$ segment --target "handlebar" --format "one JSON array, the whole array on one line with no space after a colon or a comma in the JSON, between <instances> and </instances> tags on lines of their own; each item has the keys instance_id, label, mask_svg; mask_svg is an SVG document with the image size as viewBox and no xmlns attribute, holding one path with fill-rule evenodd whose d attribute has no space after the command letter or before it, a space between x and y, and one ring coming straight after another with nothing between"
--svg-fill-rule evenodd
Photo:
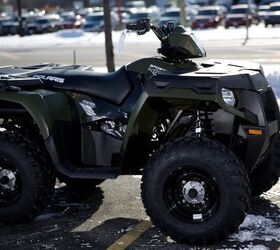
<instances>
[{"instance_id":1,"label":"handlebar","mask_svg":"<svg viewBox=\"0 0 280 250\"><path fill-rule=\"evenodd\" d=\"M146 19L140 19L134 23L129 23L126 25L126 29L132 31L137 32L138 35L143 35L151 30L153 31L160 41L164 41L169 35L169 34L175 30L174 23L172 22L168 22L166 26L163 26L157 27L151 24L150 23L150 19L144 18Z\"/></svg>"},{"instance_id":2,"label":"handlebar","mask_svg":"<svg viewBox=\"0 0 280 250\"><path fill-rule=\"evenodd\" d=\"M126 29L131 31L135 31L139 34L137 35L142 35L146 33L147 32L149 32L151 28L150 25L150 19L140 19L135 23L129 23L126 25Z\"/></svg>"}]
</instances>

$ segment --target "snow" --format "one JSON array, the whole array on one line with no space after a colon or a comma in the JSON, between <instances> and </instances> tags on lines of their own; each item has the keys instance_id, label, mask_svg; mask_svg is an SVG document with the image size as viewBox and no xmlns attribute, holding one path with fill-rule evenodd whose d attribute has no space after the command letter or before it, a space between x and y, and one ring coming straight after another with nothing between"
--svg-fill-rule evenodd
<instances>
[{"instance_id":1,"label":"snow","mask_svg":"<svg viewBox=\"0 0 280 250\"><path fill-rule=\"evenodd\" d=\"M37 221L42 221L49 220L56 217L60 216L62 214L56 213L46 213L44 214L43 214L39 216L34 220Z\"/></svg>"},{"instance_id":2,"label":"snow","mask_svg":"<svg viewBox=\"0 0 280 250\"><path fill-rule=\"evenodd\" d=\"M239 231L231 236L230 236L229 240L231 241L246 242L250 242L254 240L269 241L275 241L280 242L280 237L279 239L280 232L280 228L275 223L273 220L264 217L264 216L248 214L244 221L239 228Z\"/></svg>"},{"instance_id":3,"label":"snow","mask_svg":"<svg viewBox=\"0 0 280 250\"><path fill-rule=\"evenodd\" d=\"M63 30L55 33L27 36L23 37L15 36L0 37L0 48L36 48L41 47L64 46L64 47L71 46L87 46L97 44L104 44L105 38L103 32L99 33L94 33L84 32L81 30ZM206 43L209 41L215 41L224 43L238 41L239 44L245 37L246 32L245 28L233 29L224 29L222 26L216 29L196 30L192 31L202 43ZM265 41L271 43L279 44L280 34L280 27L266 28L262 25L257 26L250 27L250 38L249 43L261 42ZM153 43L157 44L160 43L152 31L142 36L138 36L134 33L129 33L126 37L125 43L135 43L139 44L148 43ZM113 37L113 41L116 46L123 31L113 31L112 35Z\"/></svg>"},{"instance_id":4,"label":"snow","mask_svg":"<svg viewBox=\"0 0 280 250\"><path fill-rule=\"evenodd\" d=\"M269 248L265 246L261 245L250 245L244 248L239 248L239 250L269 250Z\"/></svg>"},{"instance_id":5,"label":"snow","mask_svg":"<svg viewBox=\"0 0 280 250\"><path fill-rule=\"evenodd\" d=\"M72 29L68 30L63 30L56 33L57 37L66 38L75 38L84 36L84 32L82 30L76 29Z\"/></svg>"},{"instance_id":6,"label":"snow","mask_svg":"<svg viewBox=\"0 0 280 250\"><path fill-rule=\"evenodd\" d=\"M274 91L276 96L280 98L280 65L263 65L263 68L266 76ZM280 106L280 99L278 99L278 103Z\"/></svg>"}]
</instances>

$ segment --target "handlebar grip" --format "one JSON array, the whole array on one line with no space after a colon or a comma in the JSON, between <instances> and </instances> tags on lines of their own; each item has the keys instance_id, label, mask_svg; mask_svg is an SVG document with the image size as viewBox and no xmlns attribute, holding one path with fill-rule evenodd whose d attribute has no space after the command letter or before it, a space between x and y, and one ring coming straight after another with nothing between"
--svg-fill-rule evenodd
<instances>
[{"instance_id":1,"label":"handlebar grip","mask_svg":"<svg viewBox=\"0 0 280 250\"><path fill-rule=\"evenodd\" d=\"M149 31L150 29L150 19L144 18L145 19L140 19L136 22L134 23L130 23L126 24L126 29L129 30L139 32L144 34L145 33Z\"/></svg>"},{"instance_id":2,"label":"handlebar grip","mask_svg":"<svg viewBox=\"0 0 280 250\"><path fill-rule=\"evenodd\" d=\"M139 29L138 24L132 23L128 23L127 25L126 23L126 28L127 30L136 31Z\"/></svg>"}]
</instances>

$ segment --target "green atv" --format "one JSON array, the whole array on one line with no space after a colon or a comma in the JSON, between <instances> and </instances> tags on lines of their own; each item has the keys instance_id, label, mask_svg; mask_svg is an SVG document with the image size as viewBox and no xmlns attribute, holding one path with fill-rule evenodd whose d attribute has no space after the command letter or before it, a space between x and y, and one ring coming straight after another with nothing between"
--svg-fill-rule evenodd
<instances>
[{"instance_id":1,"label":"green atv","mask_svg":"<svg viewBox=\"0 0 280 250\"><path fill-rule=\"evenodd\" d=\"M180 26L176 27L171 23L156 28L146 19L127 25L127 29L142 35L152 30L161 41L160 56L142 59L122 67L114 73L106 74L96 73L88 66L44 64L25 67L0 67L1 78L0 107L1 126L0 146L0 222L5 223L29 221L39 215L50 204L56 178L75 189L88 190L106 179L113 179L121 175L143 174L141 189L144 206L153 223L177 241L191 243L210 244L225 238L236 230L243 221L250 206L251 195L258 196L277 182L279 175L279 144L277 140L279 129L279 111L274 94L264 75L261 66L210 61L200 64L195 63L190 59L204 57L206 53L193 35ZM278 150L273 150L275 143Z\"/></svg>"}]
</instances>

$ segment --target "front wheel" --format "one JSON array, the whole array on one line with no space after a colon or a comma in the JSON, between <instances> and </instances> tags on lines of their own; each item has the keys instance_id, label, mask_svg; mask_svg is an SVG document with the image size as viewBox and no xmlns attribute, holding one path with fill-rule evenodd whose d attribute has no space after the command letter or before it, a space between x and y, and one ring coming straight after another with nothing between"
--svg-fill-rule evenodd
<instances>
[{"instance_id":1,"label":"front wheel","mask_svg":"<svg viewBox=\"0 0 280 250\"><path fill-rule=\"evenodd\" d=\"M251 182L252 196L256 198L265 192L269 190L278 182L280 175L280 139L278 139L275 144L267 159L262 163L251 173L249 177Z\"/></svg>"},{"instance_id":2,"label":"front wheel","mask_svg":"<svg viewBox=\"0 0 280 250\"><path fill-rule=\"evenodd\" d=\"M250 185L246 170L236 156L219 143L205 139L185 138L172 143L168 143L158 152L154 155L145 169L142 181L142 196L144 205L147 213L151 218L154 224L177 241L192 244L211 244L223 239L236 230L244 219L250 202Z\"/></svg>"}]
</instances>

